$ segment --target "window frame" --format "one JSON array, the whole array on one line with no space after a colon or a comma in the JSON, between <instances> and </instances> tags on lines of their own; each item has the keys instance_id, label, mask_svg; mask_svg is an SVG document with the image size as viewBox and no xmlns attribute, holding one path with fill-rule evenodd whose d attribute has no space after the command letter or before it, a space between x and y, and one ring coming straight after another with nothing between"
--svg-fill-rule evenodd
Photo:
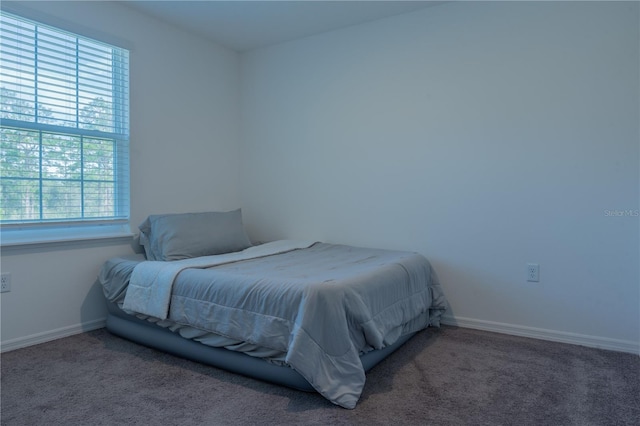
<instances>
[{"instance_id":1,"label":"window frame","mask_svg":"<svg viewBox=\"0 0 640 426\"><path fill-rule=\"evenodd\" d=\"M37 132L42 142L42 134L69 135L81 138L94 138L113 141L113 197L114 207L113 214L106 217L96 217L84 216L84 210L81 217L49 219L44 219L40 210L38 219L0 221L0 246L8 246L94 239L132 237L129 222L130 216L129 115L129 84L130 74L129 49L105 42L95 37L89 37L61 26L51 25L40 19L33 19L18 12L4 9L0 12L9 18L24 21L34 26L34 33L41 27L63 33L78 40L84 40L114 49L118 49L120 57L112 63L110 71L116 81L111 89L113 126L112 132L44 123L38 123L35 116L33 122L6 118L1 118L1 127L6 128ZM41 172L37 178L40 183L44 177ZM38 96L34 94L34 103L38 104ZM78 180L84 186L84 176ZM37 196L40 200L45 196L41 193ZM78 56L74 61L78 65ZM79 104L76 100L76 111ZM124 74L116 76L120 71ZM40 152L39 159L43 158Z\"/></svg>"}]
</instances>

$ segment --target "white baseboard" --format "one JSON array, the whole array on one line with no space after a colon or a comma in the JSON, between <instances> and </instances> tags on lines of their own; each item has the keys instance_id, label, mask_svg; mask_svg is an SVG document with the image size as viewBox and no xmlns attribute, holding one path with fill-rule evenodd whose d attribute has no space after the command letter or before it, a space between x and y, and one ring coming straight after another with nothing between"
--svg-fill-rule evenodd
<instances>
[{"instance_id":1,"label":"white baseboard","mask_svg":"<svg viewBox=\"0 0 640 426\"><path fill-rule=\"evenodd\" d=\"M442 324L519 336L544 340L578 345L616 351L636 354L640 355L640 343L638 342L565 332L509 324L461 317L454 317L445 315L441 319ZM101 328L106 327L106 318L104 318L28 336L9 340L0 344L0 352L5 352L42 343Z\"/></svg>"},{"instance_id":2,"label":"white baseboard","mask_svg":"<svg viewBox=\"0 0 640 426\"><path fill-rule=\"evenodd\" d=\"M45 332L35 334L24 337L17 338L2 342L0 345L0 352L6 352L58 339L105 327L106 325L106 318L90 321Z\"/></svg>"},{"instance_id":3,"label":"white baseboard","mask_svg":"<svg viewBox=\"0 0 640 426\"><path fill-rule=\"evenodd\" d=\"M494 332L556 342L572 344L615 351L631 353L640 355L640 342L607 338L538 328L524 326L460 317L454 317L445 315L441 319L441 324Z\"/></svg>"}]
</instances>

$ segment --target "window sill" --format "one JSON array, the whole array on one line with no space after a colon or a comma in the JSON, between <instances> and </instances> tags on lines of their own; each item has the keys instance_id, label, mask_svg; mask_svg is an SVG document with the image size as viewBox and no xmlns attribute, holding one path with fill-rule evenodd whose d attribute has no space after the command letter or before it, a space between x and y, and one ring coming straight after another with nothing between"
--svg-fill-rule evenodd
<instances>
[{"instance_id":1,"label":"window sill","mask_svg":"<svg viewBox=\"0 0 640 426\"><path fill-rule=\"evenodd\" d=\"M100 225L69 227L59 227L28 229L2 229L0 232L0 245L3 252L9 250L34 249L45 247L74 244L78 244L103 240L121 240L124 244L132 241L134 235L130 230L128 224L114 224L112 225Z\"/></svg>"}]
</instances>

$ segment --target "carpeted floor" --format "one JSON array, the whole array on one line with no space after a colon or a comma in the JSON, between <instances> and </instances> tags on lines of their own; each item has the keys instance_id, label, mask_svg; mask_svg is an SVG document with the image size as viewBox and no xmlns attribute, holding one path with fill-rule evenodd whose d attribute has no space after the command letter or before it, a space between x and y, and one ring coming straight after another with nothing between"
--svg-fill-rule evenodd
<instances>
[{"instance_id":1,"label":"carpeted floor","mask_svg":"<svg viewBox=\"0 0 640 426\"><path fill-rule=\"evenodd\" d=\"M434 425L640 425L640 356L446 326L421 332L391 356L369 372L364 392L356 408L348 410L332 405L317 394L302 392L254 380L161 353L114 336L104 329L1 354L1 425L273 425L277 424Z\"/></svg>"}]
</instances>

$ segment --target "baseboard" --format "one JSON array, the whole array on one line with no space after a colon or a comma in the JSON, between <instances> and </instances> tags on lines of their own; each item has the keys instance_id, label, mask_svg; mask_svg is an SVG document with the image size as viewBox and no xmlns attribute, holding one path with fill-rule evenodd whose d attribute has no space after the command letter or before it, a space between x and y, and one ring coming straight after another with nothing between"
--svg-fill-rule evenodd
<instances>
[{"instance_id":1,"label":"baseboard","mask_svg":"<svg viewBox=\"0 0 640 426\"><path fill-rule=\"evenodd\" d=\"M640 355L640 342L621 340L581 334L516 325L461 317L454 317L445 315L441 319L441 324L494 332L556 342L572 344L621 352L631 353Z\"/></svg>"},{"instance_id":2,"label":"baseboard","mask_svg":"<svg viewBox=\"0 0 640 426\"><path fill-rule=\"evenodd\" d=\"M106 317L101 319L86 322L45 332L35 334L6 341L0 344L0 352L6 352L46 342L97 329L106 327Z\"/></svg>"},{"instance_id":3,"label":"baseboard","mask_svg":"<svg viewBox=\"0 0 640 426\"><path fill-rule=\"evenodd\" d=\"M441 324L494 332L505 334L578 345L616 351L636 354L640 355L640 343L631 341L607 338L595 336L522 326L496 322L460 317L445 316L441 318ZM9 340L0 344L0 352L5 352L42 343L101 328L106 327L106 318L100 319L37 334Z\"/></svg>"}]
</instances>

